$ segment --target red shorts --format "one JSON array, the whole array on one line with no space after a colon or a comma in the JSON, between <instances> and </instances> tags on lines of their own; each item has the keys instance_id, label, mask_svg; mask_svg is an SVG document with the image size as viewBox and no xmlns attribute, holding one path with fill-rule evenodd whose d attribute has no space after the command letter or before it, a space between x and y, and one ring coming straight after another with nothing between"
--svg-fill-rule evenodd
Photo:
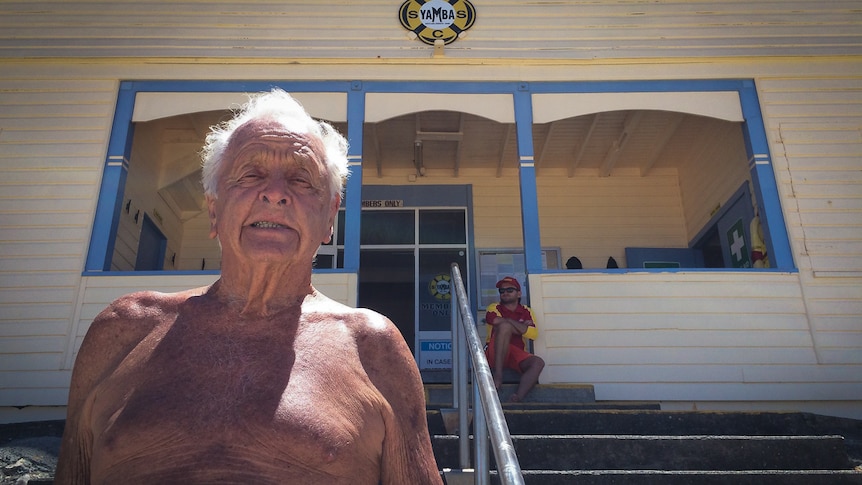
<instances>
[{"instance_id":1,"label":"red shorts","mask_svg":"<svg viewBox=\"0 0 862 485\"><path fill-rule=\"evenodd\" d=\"M520 366L526 359L533 357L533 355L525 350L510 344L508 353L504 362L504 366L520 373L523 372ZM493 369L494 364L493 339L488 344L485 354L488 360L489 366Z\"/></svg>"}]
</instances>

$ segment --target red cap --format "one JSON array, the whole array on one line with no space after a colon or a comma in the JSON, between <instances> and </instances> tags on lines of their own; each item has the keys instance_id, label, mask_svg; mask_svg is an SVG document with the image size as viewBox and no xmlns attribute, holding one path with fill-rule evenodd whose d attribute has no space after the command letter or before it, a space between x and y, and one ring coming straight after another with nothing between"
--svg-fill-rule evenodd
<instances>
[{"instance_id":1,"label":"red cap","mask_svg":"<svg viewBox=\"0 0 862 485\"><path fill-rule=\"evenodd\" d=\"M507 276L502 279L495 284L497 288L509 287L513 287L517 289L517 291L521 291L521 287L517 279L511 276Z\"/></svg>"}]
</instances>

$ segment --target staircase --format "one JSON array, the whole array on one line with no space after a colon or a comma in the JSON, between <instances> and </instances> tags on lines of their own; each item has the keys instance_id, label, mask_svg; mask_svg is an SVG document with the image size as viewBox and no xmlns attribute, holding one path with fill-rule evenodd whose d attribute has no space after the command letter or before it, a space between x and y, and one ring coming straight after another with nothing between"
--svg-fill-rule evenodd
<instances>
[{"instance_id":1,"label":"staircase","mask_svg":"<svg viewBox=\"0 0 862 485\"><path fill-rule=\"evenodd\" d=\"M592 386L566 385L539 385L523 403L502 405L526 484L731 484L735 485L862 484L862 421L795 412L697 412L661 411L656 403L595 402ZM442 469L458 469L457 414L451 411L451 385L427 383L428 422L438 466ZM448 485L473 482L471 477L456 473L443 473ZM514 385L505 385L500 395L505 397L514 392ZM493 471L496 467L491 456L492 483L500 483Z\"/></svg>"}]
</instances>

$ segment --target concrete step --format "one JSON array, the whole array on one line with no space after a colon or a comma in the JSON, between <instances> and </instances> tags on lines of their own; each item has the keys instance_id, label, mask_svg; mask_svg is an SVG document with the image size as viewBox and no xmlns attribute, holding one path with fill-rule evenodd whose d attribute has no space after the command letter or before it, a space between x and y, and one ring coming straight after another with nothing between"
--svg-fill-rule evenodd
<instances>
[{"instance_id":1,"label":"concrete step","mask_svg":"<svg viewBox=\"0 0 862 485\"><path fill-rule=\"evenodd\" d=\"M663 470L687 471L722 470L853 470L843 445L843 438L839 436L658 436L632 435L607 436L585 435L513 435L512 440L522 470L553 470L558 471L581 470ZM454 468L458 466L458 443L456 435L436 435L432 440L439 468Z\"/></svg>"},{"instance_id":2,"label":"concrete step","mask_svg":"<svg viewBox=\"0 0 862 485\"><path fill-rule=\"evenodd\" d=\"M655 403L615 402L598 402L578 404L565 404L554 408L552 403L537 404L531 408L504 406L504 413L510 434L630 435L726 435L749 436L838 435L844 437L847 450L850 456L862 463L862 420L852 419L798 412L720 412L698 411L663 411L655 409ZM447 434L440 412L428 411L429 430L433 434Z\"/></svg>"},{"instance_id":3,"label":"concrete step","mask_svg":"<svg viewBox=\"0 0 862 485\"><path fill-rule=\"evenodd\" d=\"M625 470L548 471L526 470L522 474L525 485L690 485L694 484L719 485L859 485L862 481L862 473L858 471L808 470L791 471L773 470L739 471L730 470L710 471ZM471 485L475 483L473 471L448 470L442 474L445 485ZM501 483L496 471L491 470L490 483L496 485Z\"/></svg>"},{"instance_id":4,"label":"concrete step","mask_svg":"<svg viewBox=\"0 0 862 485\"><path fill-rule=\"evenodd\" d=\"M591 434L700 435L820 435L839 434L855 440L862 440L862 421L800 412L722 412L700 411L664 411L652 409L625 409L622 403L607 403L621 406L595 409L560 408L530 409L503 409L511 434Z\"/></svg>"},{"instance_id":5,"label":"concrete step","mask_svg":"<svg viewBox=\"0 0 862 485\"><path fill-rule=\"evenodd\" d=\"M593 385L577 384L547 384L545 385L537 385L526 397L522 403L539 403L552 404L558 408L560 404L585 403L596 403ZM447 408L452 407L452 384L425 384L426 404L429 408ZM501 402L505 401L507 397L515 393L518 384L504 384L500 390ZM503 402L504 406L513 407L515 405ZM468 385L468 392L472 393L471 389Z\"/></svg>"},{"instance_id":6,"label":"concrete step","mask_svg":"<svg viewBox=\"0 0 862 485\"><path fill-rule=\"evenodd\" d=\"M694 485L862 485L862 472L842 470L837 471L826 470L775 471L771 470L743 471L726 470L712 471L616 470L565 471L540 471L531 470L523 472L524 485ZM496 473L492 472L490 482L495 485L500 483Z\"/></svg>"},{"instance_id":7,"label":"concrete step","mask_svg":"<svg viewBox=\"0 0 862 485\"><path fill-rule=\"evenodd\" d=\"M778 413L734 412L679 412L648 409L618 409L553 408L553 403L542 403L543 408L503 408L526 484L544 485L566 483L589 484L724 484L732 485L761 484L849 484L862 485L862 421L796 412ZM436 433L443 428L438 420L440 411L430 410L429 427L438 464L441 468L456 468L458 464L458 436ZM500 482L492 474L492 483Z\"/></svg>"}]
</instances>

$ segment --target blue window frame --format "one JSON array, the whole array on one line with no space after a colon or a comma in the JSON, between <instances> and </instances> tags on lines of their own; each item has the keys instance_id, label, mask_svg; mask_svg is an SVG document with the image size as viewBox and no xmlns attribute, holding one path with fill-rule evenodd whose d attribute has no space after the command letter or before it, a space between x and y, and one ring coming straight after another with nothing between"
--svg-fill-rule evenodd
<instances>
[{"instance_id":1,"label":"blue window frame","mask_svg":"<svg viewBox=\"0 0 862 485\"><path fill-rule=\"evenodd\" d=\"M360 235L362 136L366 93L473 93L508 94L513 97L517 133L525 258L528 272L536 274L552 270L542 270L541 239L531 130L532 124L532 93L604 93L734 91L738 92L744 119L743 132L751 176L773 270L795 271L755 85L752 80L675 80L671 81L554 82L531 83L517 82L405 82L361 81L291 82L173 81L127 81L120 84L118 97L84 274L94 275L109 272L121 209L134 129L132 121L136 94L142 92L250 92L269 90L276 85L290 92L342 92L347 94L347 105L350 174L345 194L345 248L343 268L323 271L357 272L359 265L359 245Z\"/></svg>"}]
</instances>

